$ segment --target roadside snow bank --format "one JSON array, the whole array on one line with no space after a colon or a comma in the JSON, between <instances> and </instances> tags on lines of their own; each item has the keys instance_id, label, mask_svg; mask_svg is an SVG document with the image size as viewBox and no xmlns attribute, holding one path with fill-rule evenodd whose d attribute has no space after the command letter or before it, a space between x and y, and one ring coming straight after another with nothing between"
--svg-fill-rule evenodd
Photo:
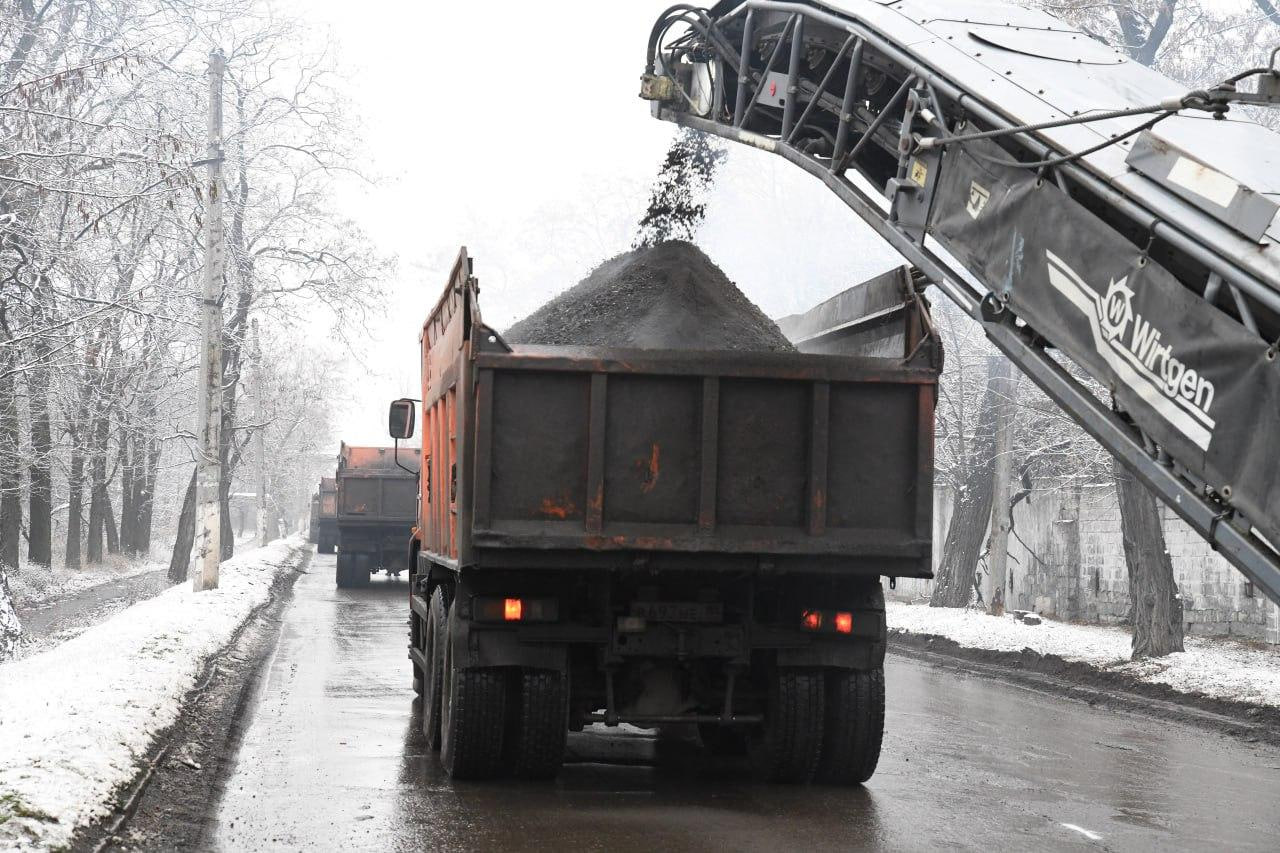
<instances>
[{"instance_id":1,"label":"roadside snow bank","mask_svg":"<svg viewBox=\"0 0 1280 853\"><path fill-rule=\"evenodd\" d=\"M206 659L221 649L254 608L267 601L275 578L298 567L308 547L299 535L247 552L221 565L220 589L196 594L186 582L131 607L52 650L0 666L0 849L42 849L65 846L77 826L109 813L108 799L117 788L131 780L156 735L176 720L184 694L193 687Z\"/></svg>"},{"instance_id":2,"label":"roadside snow bank","mask_svg":"<svg viewBox=\"0 0 1280 853\"><path fill-rule=\"evenodd\" d=\"M23 564L18 572L10 571L8 577L15 604L19 611L32 608L93 587L145 573L167 569L168 563L148 558L129 559L113 555L102 565L89 568L76 569L54 568L32 564Z\"/></svg>"},{"instance_id":3,"label":"roadside snow bank","mask_svg":"<svg viewBox=\"0 0 1280 853\"><path fill-rule=\"evenodd\" d=\"M1028 648L1041 655L1052 655L1132 677L1136 680L1166 685L1178 691L1249 704L1280 707L1280 650L1254 647L1226 640L1191 637L1185 638L1186 651L1162 658L1130 662L1131 641L1129 631L1125 628L1068 624L1047 619L1035 626L1016 621L1012 616L992 617L977 611L887 602L886 607L889 630L944 637L964 647L1018 653Z\"/></svg>"}]
</instances>

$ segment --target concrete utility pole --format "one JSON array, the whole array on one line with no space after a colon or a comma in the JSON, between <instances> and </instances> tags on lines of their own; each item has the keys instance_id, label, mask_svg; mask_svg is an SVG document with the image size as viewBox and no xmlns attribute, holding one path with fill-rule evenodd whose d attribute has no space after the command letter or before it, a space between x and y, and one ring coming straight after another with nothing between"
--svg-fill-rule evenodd
<instances>
[{"instance_id":1,"label":"concrete utility pole","mask_svg":"<svg viewBox=\"0 0 1280 853\"><path fill-rule=\"evenodd\" d=\"M222 299L224 286L225 246L222 210L223 204L222 96L225 61L221 52L215 50L209 57L209 100L204 223L205 258L203 280L201 369L199 393L199 451L196 502L196 533L193 587L197 591L217 588L221 546L221 492L222 472L220 440L222 413Z\"/></svg>"},{"instance_id":2,"label":"concrete utility pole","mask_svg":"<svg viewBox=\"0 0 1280 853\"><path fill-rule=\"evenodd\" d=\"M1005 611L1005 594L1007 586L1008 546L1011 523L1009 506L1012 492L1012 457L1018 376L1009 365L998 382L993 383L996 399L993 485L989 547L989 563L992 588L989 609L990 615L1003 615Z\"/></svg>"},{"instance_id":3,"label":"concrete utility pole","mask_svg":"<svg viewBox=\"0 0 1280 853\"><path fill-rule=\"evenodd\" d=\"M251 324L251 332L253 339L255 419L257 423L254 433L254 440L256 464L257 522L257 539L259 546L267 545L269 535L266 464L264 435L266 415L260 340L256 318Z\"/></svg>"}]
</instances>

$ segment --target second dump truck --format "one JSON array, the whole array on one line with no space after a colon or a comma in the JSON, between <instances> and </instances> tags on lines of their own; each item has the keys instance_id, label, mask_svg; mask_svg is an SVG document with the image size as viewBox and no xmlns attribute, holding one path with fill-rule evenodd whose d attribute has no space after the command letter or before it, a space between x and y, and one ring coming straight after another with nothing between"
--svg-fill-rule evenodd
<instances>
[{"instance_id":1,"label":"second dump truck","mask_svg":"<svg viewBox=\"0 0 1280 853\"><path fill-rule=\"evenodd\" d=\"M311 541L317 545L317 552L325 554L334 554L337 541L337 529L336 524L337 506L336 479L331 477L321 477L319 487L312 500L310 531Z\"/></svg>"},{"instance_id":2,"label":"second dump truck","mask_svg":"<svg viewBox=\"0 0 1280 853\"><path fill-rule=\"evenodd\" d=\"M351 446L344 442L341 446L335 477L336 489L334 522L338 555L336 562L336 584L340 587L361 586L368 583L372 574L381 570L396 576L406 569L404 543L414 523L417 503L417 450L402 450L399 455L412 465L399 466L393 448Z\"/></svg>"},{"instance_id":3,"label":"second dump truck","mask_svg":"<svg viewBox=\"0 0 1280 853\"><path fill-rule=\"evenodd\" d=\"M422 450L417 520L410 547L410 652L426 737L453 778L552 777L562 764L567 732L592 724L695 724L709 751L746 751L759 778L783 782L862 783L874 772L880 750L884 708L885 615L880 577L930 577L934 405L941 352L931 338L925 305L908 276L884 279L891 296L865 331L855 323L813 339L830 343L868 331L882 351L891 326L897 336L892 357L511 346L481 320L471 260L464 249L422 331ZM399 399L390 406L389 432L401 440L415 433L416 401Z\"/></svg>"}]
</instances>

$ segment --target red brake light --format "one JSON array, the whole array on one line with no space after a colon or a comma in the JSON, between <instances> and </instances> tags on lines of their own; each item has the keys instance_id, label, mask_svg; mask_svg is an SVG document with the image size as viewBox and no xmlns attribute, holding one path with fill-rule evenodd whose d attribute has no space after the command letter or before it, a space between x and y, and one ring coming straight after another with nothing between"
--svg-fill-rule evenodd
<instances>
[{"instance_id":1,"label":"red brake light","mask_svg":"<svg viewBox=\"0 0 1280 853\"><path fill-rule=\"evenodd\" d=\"M853 625L851 612L837 612L834 621L836 631L840 633L851 634Z\"/></svg>"},{"instance_id":2,"label":"red brake light","mask_svg":"<svg viewBox=\"0 0 1280 853\"><path fill-rule=\"evenodd\" d=\"M505 621L521 621L523 614L523 603L521 599L517 598L505 598L504 603L503 616Z\"/></svg>"},{"instance_id":3,"label":"red brake light","mask_svg":"<svg viewBox=\"0 0 1280 853\"><path fill-rule=\"evenodd\" d=\"M822 613L819 611L804 611L802 614L802 626L805 630L816 631L820 629L822 624Z\"/></svg>"}]
</instances>

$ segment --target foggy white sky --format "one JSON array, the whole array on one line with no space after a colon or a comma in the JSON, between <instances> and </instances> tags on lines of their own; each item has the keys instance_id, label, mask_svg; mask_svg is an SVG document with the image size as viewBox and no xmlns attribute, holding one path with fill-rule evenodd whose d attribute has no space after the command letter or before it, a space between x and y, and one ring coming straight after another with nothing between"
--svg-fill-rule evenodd
<instances>
[{"instance_id":1,"label":"foggy white sky","mask_svg":"<svg viewBox=\"0 0 1280 853\"><path fill-rule=\"evenodd\" d=\"M583 276L597 262L627 248L674 126L653 120L637 95L648 29L669 0L618 3L496 4L386 3L377 9L347 0L312 0L304 5L316 26L330 28L365 138L365 168L384 177L375 188L344 191L343 203L383 249L399 255L400 267L387 315L361 349L346 378L351 403L337 418L338 440L385 445L385 404L395 396L419 396L417 332L461 244L475 256L484 319L501 330ZM698 242L744 291L772 317L799 310L901 261L819 183L772 156L734 145Z\"/></svg>"}]
</instances>

